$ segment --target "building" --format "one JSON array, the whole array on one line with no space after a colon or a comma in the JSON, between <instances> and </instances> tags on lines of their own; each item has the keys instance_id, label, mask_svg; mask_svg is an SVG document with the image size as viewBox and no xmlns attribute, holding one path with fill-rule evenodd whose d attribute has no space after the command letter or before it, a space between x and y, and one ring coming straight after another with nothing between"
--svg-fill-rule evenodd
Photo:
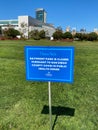
<instances>
[{"instance_id":1,"label":"building","mask_svg":"<svg viewBox=\"0 0 98 130\"><path fill-rule=\"evenodd\" d=\"M75 27L71 29L73 30L71 31L72 35L75 35L76 33L76 28Z\"/></svg>"},{"instance_id":2,"label":"building","mask_svg":"<svg viewBox=\"0 0 98 130\"><path fill-rule=\"evenodd\" d=\"M9 20L0 20L0 25L2 28L3 29L10 27L12 27L16 29L18 28L18 20L16 19L11 19Z\"/></svg>"},{"instance_id":3,"label":"building","mask_svg":"<svg viewBox=\"0 0 98 130\"><path fill-rule=\"evenodd\" d=\"M18 28L20 32L21 32L25 35L24 36L28 37L28 32L31 32L33 30L38 30L39 31L44 30L46 33L46 37L51 37L55 31L55 29L53 25L46 23L44 23L36 19L31 17L32 16L18 16L18 27L20 28Z\"/></svg>"},{"instance_id":4,"label":"building","mask_svg":"<svg viewBox=\"0 0 98 130\"><path fill-rule=\"evenodd\" d=\"M94 32L98 35L98 28L94 28Z\"/></svg>"},{"instance_id":5,"label":"building","mask_svg":"<svg viewBox=\"0 0 98 130\"><path fill-rule=\"evenodd\" d=\"M67 26L66 28L66 32L70 32L70 26Z\"/></svg>"},{"instance_id":6,"label":"building","mask_svg":"<svg viewBox=\"0 0 98 130\"><path fill-rule=\"evenodd\" d=\"M6 20L0 20L0 27L1 25L2 29L13 28L20 31L24 36L24 37L28 38L28 36L29 32L33 30L37 30L39 31L44 30L46 34L46 37L51 37L55 31L55 27L52 25L48 23L46 23L46 17L45 10L41 8L42 9L37 9L36 11L38 12L36 12L38 16L39 16L39 10L42 11L42 17L40 15L40 19L38 19L39 17L35 16L37 17L36 19L32 17L27 15L25 16L18 16L18 19ZM42 22L41 17L43 20Z\"/></svg>"},{"instance_id":7,"label":"building","mask_svg":"<svg viewBox=\"0 0 98 130\"><path fill-rule=\"evenodd\" d=\"M44 23L46 23L46 15L47 15L46 11L42 8L38 8L37 10L36 8L36 19Z\"/></svg>"}]
</instances>

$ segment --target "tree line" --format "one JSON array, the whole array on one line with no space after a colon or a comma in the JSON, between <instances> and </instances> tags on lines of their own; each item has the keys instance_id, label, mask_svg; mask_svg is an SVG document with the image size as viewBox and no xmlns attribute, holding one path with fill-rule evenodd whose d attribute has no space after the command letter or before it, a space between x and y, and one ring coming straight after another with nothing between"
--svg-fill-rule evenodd
<instances>
[{"instance_id":1,"label":"tree line","mask_svg":"<svg viewBox=\"0 0 98 130\"><path fill-rule=\"evenodd\" d=\"M21 31L16 30L13 28L10 28L2 30L0 28L0 35L7 39L13 39L17 37L19 35L23 38L25 38L23 34L24 33L19 32ZM29 33L28 35L30 36L27 38L33 38L31 39L38 40L46 38L45 37L45 31L44 30L38 31L39 30L34 30L30 32Z\"/></svg>"},{"instance_id":2,"label":"tree line","mask_svg":"<svg viewBox=\"0 0 98 130\"><path fill-rule=\"evenodd\" d=\"M87 33L79 33L81 32L77 33L77 32L73 34L71 33L73 32L64 32L60 29L57 29L53 34L54 39L59 40L66 39L70 39L84 41L82 40L89 41L94 41L98 40L98 36L97 33L93 32Z\"/></svg>"},{"instance_id":3,"label":"tree line","mask_svg":"<svg viewBox=\"0 0 98 130\"><path fill-rule=\"evenodd\" d=\"M98 40L98 36L95 32L85 33L79 33L81 32L77 33L77 32L74 34L73 34L70 32L64 32L60 29L56 29L56 30L53 34L54 41L55 40L69 39L78 40L83 41L81 40L90 41L94 41ZM19 32L20 31L13 29L15 28L11 28L3 30L2 30L0 26L0 35L2 35L6 38L10 39L12 38L16 38L17 35L21 35L22 38L23 36L23 34ZM32 30L30 33L29 31L28 38L31 38L35 40L45 39L46 37L46 32L43 30L40 31L36 30Z\"/></svg>"}]
</instances>

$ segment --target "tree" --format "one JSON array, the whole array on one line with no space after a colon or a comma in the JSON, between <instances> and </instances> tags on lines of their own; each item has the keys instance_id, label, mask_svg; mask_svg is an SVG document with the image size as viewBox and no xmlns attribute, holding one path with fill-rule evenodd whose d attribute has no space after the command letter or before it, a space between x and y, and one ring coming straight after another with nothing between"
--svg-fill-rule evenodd
<instances>
[{"instance_id":1,"label":"tree","mask_svg":"<svg viewBox=\"0 0 98 130\"><path fill-rule=\"evenodd\" d=\"M76 33L74 36L74 38L82 41L83 40L84 40L83 34L81 33Z\"/></svg>"},{"instance_id":2,"label":"tree","mask_svg":"<svg viewBox=\"0 0 98 130\"><path fill-rule=\"evenodd\" d=\"M20 35L20 32L19 31L12 28L8 28L10 29L4 30L4 32L3 32L5 37L10 38L14 38L18 35Z\"/></svg>"},{"instance_id":3,"label":"tree","mask_svg":"<svg viewBox=\"0 0 98 130\"><path fill-rule=\"evenodd\" d=\"M20 24L21 28L20 29L22 37L28 38L29 29L27 23L23 22Z\"/></svg>"},{"instance_id":4,"label":"tree","mask_svg":"<svg viewBox=\"0 0 98 130\"><path fill-rule=\"evenodd\" d=\"M56 30L53 34L54 39L58 40L63 38L62 37L63 34L61 30Z\"/></svg>"},{"instance_id":5,"label":"tree","mask_svg":"<svg viewBox=\"0 0 98 130\"><path fill-rule=\"evenodd\" d=\"M83 41L81 40L86 40L93 41L98 39L98 35L94 32L90 32L92 33L87 34L89 33L85 34L87 33L76 33L74 37L74 38L78 38L76 39Z\"/></svg>"},{"instance_id":6,"label":"tree","mask_svg":"<svg viewBox=\"0 0 98 130\"><path fill-rule=\"evenodd\" d=\"M2 35L2 27L0 25L0 35Z\"/></svg>"},{"instance_id":7,"label":"tree","mask_svg":"<svg viewBox=\"0 0 98 130\"><path fill-rule=\"evenodd\" d=\"M93 41L98 39L98 35L94 32L90 32L92 33L89 33L88 38L89 41Z\"/></svg>"},{"instance_id":8,"label":"tree","mask_svg":"<svg viewBox=\"0 0 98 130\"><path fill-rule=\"evenodd\" d=\"M42 39L46 38L45 37L45 31L43 30L42 29L39 33L39 37Z\"/></svg>"},{"instance_id":9,"label":"tree","mask_svg":"<svg viewBox=\"0 0 98 130\"><path fill-rule=\"evenodd\" d=\"M62 36L65 40L67 38L72 39L73 37L71 33L70 32L66 32L62 34L64 35Z\"/></svg>"},{"instance_id":10,"label":"tree","mask_svg":"<svg viewBox=\"0 0 98 130\"><path fill-rule=\"evenodd\" d=\"M38 30L34 30L30 32L29 33L29 38L33 38L35 40L40 40L39 31Z\"/></svg>"}]
</instances>

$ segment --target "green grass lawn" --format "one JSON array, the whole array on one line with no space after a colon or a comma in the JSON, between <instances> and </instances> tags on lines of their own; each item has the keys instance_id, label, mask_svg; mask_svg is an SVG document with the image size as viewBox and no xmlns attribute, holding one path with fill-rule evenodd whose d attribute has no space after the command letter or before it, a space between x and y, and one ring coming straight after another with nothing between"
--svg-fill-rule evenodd
<instances>
[{"instance_id":1,"label":"green grass lawn","mask_svg":"<svg viewBox=\"0 0 98 130\"><path fill-rule=\"evenodd\" d=\"M52 116L53 130L98 130L98 42L71 42L67 43L61 42L56 42L43 40L37 41L29 40L27 41L0 41L0 130L49 130L49 115L46 108L44 113L42 113L44 106L48 106L48 87L47 82L32 82L26 81L25 76L25 69L24 50L24 46L29 45L36 46L75 46L75 56L74 79L74 84L60 83L51 83L52 89L52 98L53 114ZM58 106L60 108L58 113L57 109ZM64 107L65 111L63 113L62 111Z\"/></svg>"}]
</instances>

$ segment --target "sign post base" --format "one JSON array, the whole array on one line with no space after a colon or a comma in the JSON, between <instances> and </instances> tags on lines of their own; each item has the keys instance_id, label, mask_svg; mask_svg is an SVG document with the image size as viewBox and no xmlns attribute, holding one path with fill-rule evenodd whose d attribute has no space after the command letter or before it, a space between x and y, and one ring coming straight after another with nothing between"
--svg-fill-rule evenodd
<instances>
[{"instance_id":1,"label":"sign post base","mask_svg":"<svg viewBox=\"0 0 98 130\"><path fill-rule=\"evenodd\" d=\"M49 96L49 109L50 121L50 130L52 130L52 112L51 99L51 82L49 80L48 84L48 88Z\"/></svg>"}]
</instances>

